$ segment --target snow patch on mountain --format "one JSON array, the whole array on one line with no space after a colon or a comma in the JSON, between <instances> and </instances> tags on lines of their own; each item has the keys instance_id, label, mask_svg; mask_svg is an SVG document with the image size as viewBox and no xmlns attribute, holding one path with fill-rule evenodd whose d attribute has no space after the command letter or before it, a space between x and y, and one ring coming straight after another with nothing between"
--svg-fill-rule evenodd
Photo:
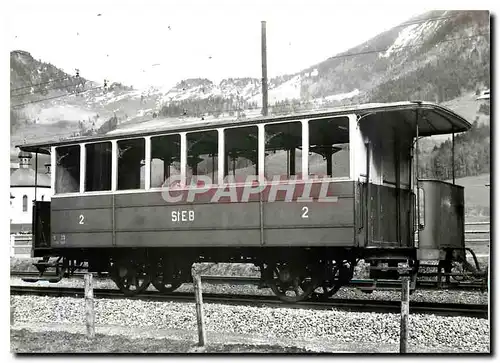
<instances>
[{"instance_id":1,"label":"snow patch on mountain","mask_svg":"<svg viewBox=\"0 0 500 363\"><path fill-rule=\"evenodd\" d=\"M158 101L159 104L164 103L180 101L191 99L206 99L212 97L221 97L225 98L236 97L241 97L245 99L248 99L257 93L260 87L260 83L258 80L248 79L249 80L239 79L234 80L230 79L224 80L217 85L207 80L198 84L185 84L181 83L172 88L167 91L159 89L155 91L162 97Z\"/></svg>"},{"instance_id":2,"label":"snow patch on mountain","mask_svg":"<svg viewBox=\"0 0 500 363\"><path fill-rule=\"evenodd\" d=\"M324 100L329 101L340 101L342 100L351 98L359 95L360 93L359 89L356 89L348 93L344 93L332 95L325 97Z\"/></svg>"},{"instance_id":3,"label":"snow patch on mountain","mask_svg":"<svg viewBox=\"0 0 500 363\"><path fill-rule=\"evenodd\" d=\"M305 73L305 77L315 77L319 75L319 73L318 69L315 69L310 72Z\"/></svg>"},{"instance_id":4,"label":"snow patch on mountain","mask_svg":"<svg viewBox=\"0 0 500 363\"><path fill-rule=\"evenodd\" d=\"M52 107L48 108L41 109L38 113L36 117L36 122L41 124L50 123L54 123L62 120L67 121L71 121L76 122L82 120L87 120L88 118L92 118L96 116L96 112L89 111L72 105L57 105Z\"/></svg>"},{"instance_id":5,"label":"snow patch on mountain","mask_svg":"<svg viewBox=\"0 0 500 363\"><path fill-rule=\"evenodd\" d=\"M269 102L272 103L280 101L295 99L300 99L301 95L301 85L302 79L301 75L297 75L288 81L283 83L280 85L270 90L269 98Z\"/></svg>"},{"instance_id":6,"label":"snow patch on mountain","mask_svg":"<svg viewBox=\"0 0 500 363\"><path fill-rule=\"evenodd\" d=\"M268 103L272 105L277 102L280 102L288 100L299 99L301 98L301 92L302 76L298 75L289 80L277 86L268 89ZM249 101L257 103L258 107L262 107L262 95L261 88L260 84L257 88L257 93L250 98Z\"/></svg>"},{"instance_id":7,"label":"snow patch on mountain","mask_svg":"<svg viewBox=\"0 0 500 363\"><path fill-rule=\"evenodd\" d=\"M423 23L419 24L415 24L409 25L401 30L393 44L388 48L386 52L380 55L381 58L386 58L403 49L409 47L422 44L427 36L433 32L440 26L441 22L440 20L433 20Z\"/></svg>"},{"instance_id":8,"label":"snow patch on mountain","mask_svg":"<svg viewBox=\"0 0 500 363\"><path fill-rule=\"evenodd\" d=\"M226 98L231 96L236 97L242 97L247 100L260 91L261 85L260 80L254 79L249 79L247 80L236 80L236 82L229 80L222 80L219 86L221 91L221 96L226 97Z\"/></svg>"}]
</instances>

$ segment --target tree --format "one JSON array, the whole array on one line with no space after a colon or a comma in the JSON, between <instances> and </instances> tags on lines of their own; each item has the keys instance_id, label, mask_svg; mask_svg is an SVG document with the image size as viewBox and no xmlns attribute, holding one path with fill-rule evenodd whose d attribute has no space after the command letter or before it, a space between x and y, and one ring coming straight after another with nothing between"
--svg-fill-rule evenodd
<instances>
[{"instance_id":1,"label":"tree","mask_svg":"<svg viewBox=\"0 0 500 363\"><path fill-rule=\"evenodd\" d=\"M490 172L490 127L487 125L480 125L475 121L470 131L457 135L455 139L455 175L457 178L477 175ZM447 140L439 145L434 146L433 150L429 153L422 153L419 171L422 177L436 178L441 180L452 179L451 141Z\"/></svg>"}]
</instances>

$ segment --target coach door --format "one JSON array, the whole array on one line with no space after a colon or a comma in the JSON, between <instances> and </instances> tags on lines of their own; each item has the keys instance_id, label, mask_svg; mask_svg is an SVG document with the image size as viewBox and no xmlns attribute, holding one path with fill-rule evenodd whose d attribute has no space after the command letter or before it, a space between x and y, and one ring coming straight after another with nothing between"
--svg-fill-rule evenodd
<instances>
[{"instance_id":1,"label":"coach door","mask_svg":"<svg viewBox=\"0 0 500 363\"><path fill-rule=\"evenodd\" d=\"M48 201L35 201L33 205L33 218L32 222L33 240L33 250L40 248L46 248L50 247L50 212L51 214L50 207L51 203Z\"/></svg>"}]
</instances>

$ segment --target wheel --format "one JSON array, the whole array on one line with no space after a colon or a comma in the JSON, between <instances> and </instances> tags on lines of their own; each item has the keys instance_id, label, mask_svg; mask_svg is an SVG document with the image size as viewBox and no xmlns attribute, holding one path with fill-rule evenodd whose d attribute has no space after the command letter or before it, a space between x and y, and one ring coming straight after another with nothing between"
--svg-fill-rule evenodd
<instances>
[{"instance_id":1,"label":"wheel","mask_svg":"<svg viewBox=\"0 0 500 363\"><path fill-rule=\"evenodd\" d=\"M356 265L355 261L341 260L339 261L333 261L329 262L324 265L324 277L322 282L318 288L314 293L315 297L323 299L329 298L338 292L341 287L349 283L353 276L354 270L355 265ZM322 289L322 292L317 291Z\"/></svg>"},{"instance_id":2,"label":"wheel","mask_svg":"<svg viewBox=\"0 0 500 363\"><path fill-rule=\"evenodd\" d=\"M151 280L150 275L144 271L145 269L138 265L128 261L125 262L119 262L114 265L111 272L113 280L121 292L122 291L126 297L127 296L131 297L141 293L149 287Z\"/></svg>"},{"instance_id":3,"label":"wheel","mask_svg":"<svg viewBox=\"0 0 500 363\"><path fill-rule=\"evenodd\" d=\"M153 286L159 291L163 293L169 293L174 291L182 285L182 283L179 278L172 277L165 279L163 274L159 274L154 277L152 281Z\"/></svg>"},{"instance_id":4,"label":"wheel","mask_svg":"<svg viewBox=\"0 0 500 363\"><path fill-rule=\"evenodd\" d=\"M155 272L153 270L152 282L153 286L159 291L163 293L171 293L182 285L182 283L187 282L185 277L189 275L190 267L184 266L180 267L171 261L165 260L159 260L156 264Z\"/></svg>"},{"instance_id":5,"label":"wheel","mask_svg":"<svg viewBox=\"0 0 500 363\"><path fill-rule=\"evenodd\" d=\"M293 303L301 301L309 297L316 287L316 279L312 277L306 268L284 264L271 264L264 269L266 284L271 288L275 295L283 301Z\"/></svg>"}]
</instances>

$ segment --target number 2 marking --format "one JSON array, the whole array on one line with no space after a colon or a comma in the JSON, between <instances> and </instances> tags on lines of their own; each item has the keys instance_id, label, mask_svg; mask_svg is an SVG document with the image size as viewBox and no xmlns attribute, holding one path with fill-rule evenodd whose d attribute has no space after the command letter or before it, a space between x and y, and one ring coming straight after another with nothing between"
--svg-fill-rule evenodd
<instances>
[{"instance_id":1,"label":"number 2 marking","mask_svg":"<svg viewBox=\"0 0 500 363\"><path fill-rule=\"evenodd\" d=\"M302 209L303 212L302 217L303 218L309 218L308 213L308 207L304 206Z\"/></svg>"},{"instance_id":2,"label":"number 2 marking","mask_svg":"<svg viewBox=\"0 0 500 363\"><path fill-rule=\"evenodd\" d=\"M80 218L79 223L81 225L85 224L84 223L84 217L85 216L81 215L78 217Z\"/></svg>"}]
</instances>

